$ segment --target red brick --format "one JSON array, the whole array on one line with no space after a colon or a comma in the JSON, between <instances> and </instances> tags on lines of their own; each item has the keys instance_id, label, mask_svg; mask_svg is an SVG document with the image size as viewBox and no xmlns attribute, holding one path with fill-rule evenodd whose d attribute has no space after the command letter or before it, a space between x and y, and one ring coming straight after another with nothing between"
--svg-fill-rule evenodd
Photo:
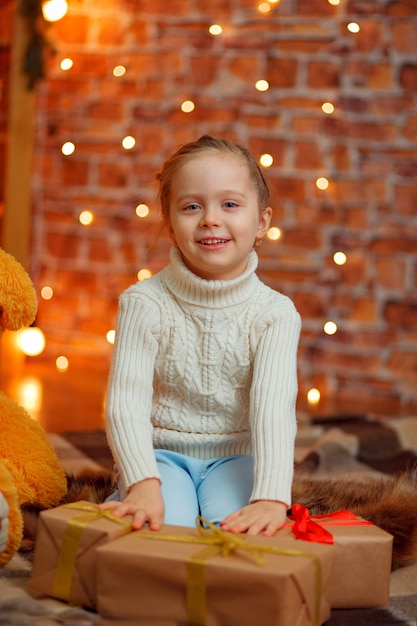
<instances>
[{"instance_id":1,"label":"red brick","mask_svg":"<svg viewBox=\"0 0 417 626\"><path fill-rule=\"evenodd\" d=\"M67 44L85 44L88 42L89 26L89 17L84 15L72 15L68 13L65 18L54 23L53 26L54 38L59 41L61 46Z\"/></svg>"},{"instance_id":2,"label":"red brick","mask_svg":"<svg viewBox=\"0 0 417 626\"><path fill-rule=\"evenodd\" d=\"M46 236L45 244L47 253L58 258L73 259L77 257L80 246L80 241L76 234L68 234L50 231Z\"/></svg>"},{"instance_id":3,"label":"red brick","mask_svg":"<svg viewBox=\"0 0 417 626\"><path fill-rule=\"evenodd\" d=\"M301 226L293 229L285 229L285 245L288 246L305 248L311 250L320 248L322 243L322 237L320 232L315 229L303 229Z\"/></svg>"},{"instance_id":4,"label":"red brick","mask_svg":"<svg viewBox=\"0 0 417 626\"><path fill-rule=\"evenodd\" d=\"M401 291L405 288L406 268L406 264L404 260L390 256L391 257L376 259L376 276L378 285L388 289Z\"/></svg>"},{"instance_id":5,"label":"red brick","mask_svg":"<svg viewBox=\"0 0 417 626\"><path fill-rule=\"evenodd\" d=\"M417 0L396 0L388 2L386 9L386 15L392 17L410 17L412 18L416 16L417 12Z\"/></svg>"},{"instance_id":6,"label":"red brick","mask_svg":"<svg viewBox=\"0 0 417 626\"><path fill-rule=\"evenodd\" d=\"M231 60L228 66L229 71L235 76L242 80L252 82L254 85L260 74L260 65L258 56L239 55ZM217 69L219 66L222 59L217 59Z\"/></svg>"},{"instance_id":7,"label":"red brick","mask_svg":"<svg viewBox=\"0 0 417 626\"><path fill-rule=\"evenodd\" d=\"M408 63L403 65L400 72L400 84L403 89L413 91L413 92L417 91L417 65ZM417 31L416 34L417 37Z\"/></svg>"},{"instance_id":8,"label":"red brick","mask_svg":"<svg viewBox=\"0 0 417 626\"><path fill-rule=\"evenodd\" d=\"M390 254L401 253L405 254L410 253L414 254L417 249L417 236L409 237L405 234L403 235L398 235L377 236L369 245L370 251L379 254Z\"/></svg>"},{"instance_id":9,"label":"red brick","mask_svg":"<svg viewBox=\"0 0 417 626\"><path fill-rule=\"evenodd\" d=\"M378 317L377 304L375 297L369 298L362 297L364 298L359 298L353 302L353 305L351 311L351 320L356 321L362 323L375 323Z\"/></svg>"},{"instance_id":10,"label":"red brick","mask_svg":"<svg viewBox=\"0 0 417 626\"><path fill-rule=\"evenodd\" d=\"M315 319L322 320L326 314L326 307L325 298L322 294L318 294L310 291L311 292L296 292L294 296L294 303L302 318Z\"/></svg>"},{"instance_id":11,"label":"red brick","mask_svg":"<svg viewBox=\"0 0 417 626\"><path fill-rule=\"evenodd\" d=\"M274 189L279 199L296 200L304 200L305 196L305 186L303 181L296 178L292 178L281 176L276 176L275 174L271 174L269 178Z\"/></svg>"},{"instance_id":12,"label":"red brick","mask_svg":"<svg viewBox=\"0 0 417 626\"><path fill-rule=\"evenodd\" d=\"M331 88L339 86L340 80L340 69L339 65L328 61L311 61L308 65L308 86L312 88Z\"/></svg>"},{"instance_id":13,"label":"red brick","mask_svg":"<svg viewBox=\"0 0 417 626\"><path fill-rule=\"evenodd\" d=\"M383 41L384 24L380 21L373 21L369 19L364 20L359 20L360 29L359 33L350 34L347 30L344 24L342 28L341 36L346 36L346 34L352 39L352 47L356 54L360 53L367 54L380 49Z\"/></svg>"},{"instance_id":14,"label":"red brick","mask_svg":"<svg viewBox=\"0 0 417 626\"><path fill-rule=\"evenodd\" d=\"M297 12L299 16L304 17L321 18L319 17L329 18L335 16L338 10L327 2L321 2L321 0L298 0Z\"/></svg>"},{"instance_id":15,"label":"red brick","mask_svg":"<svg viewBox=\"0 0 417 626\"><path fill-rule=\"evenodd\" d=\"M287 88L295 86L297 78L297 71L298 65L296 60L291 59L273 58L268 58L268 63L266 77L270 84L271 88Z\"/></svg>"},{"instance_id":16,"label":"red brick","mask_svg":"<svg viewBox=\"0 0 417 626\"><path fill-rule=\"evenodd\" d=\"M201 55L195 55L191 56L190 61L191 79L194 84L199 85L207 85L212 83L215 79L223 59L219 57L208 56L206 53Z\"/></svg>"},{"instance_id":17,"label":"red brick","mask_svg":"<svg viewBox=\"0 0 417 626\"><path fill-rule=\"evenodd\" d=\"M417 370L417 351L398 350L394 350L388 364L388 368L397 376L402 378L407 379L413 383L415 379L415 373Z\"/></svg>"},{"instance_id":18,"label":"red brick","mask_svg":"<svg viewBox=\"0 0 417 626\"><path fill-rule=\"evenodd\" d=\"M397 326L400 328L417 328L417 301L395 301L394 300L386 302L384 313L384 318L388 324L392 324ZM413 370L417 372L417 369Z\"/></svg>"},{"instance_id":19,"label":"red brick","mask_svg":"<svg viewBox=\"0 0 417 626\"><path fill-rule=\"evenodd\" d=\"M117 122L123 119L123 102L117 101L105 100L107 101L100 101L92 103L89 108L88 113L91 118L95 120L104 120L106 121Z\"/></svg>"},{"instance_id":20,"label":"red brick","mask_svg":"<svg viewBox=\"0 0 417 626\"><path fill-rule=\"evenodd\" d=\"M417 185L407 185L403 184L401 185L397 185L395 189L395 203L398 211L404 215L416 216L417 206Z\"/></svg>"},{"instance_id":21,"label":"red brick","mask_svg":"<svg viewBox=\"0 0 417 626\"><path fill-rule=\"evenodd\" d=\"M313 348L311 351L311 360L314 367L322 365L328 370L345 373L347 371L364 374L371 371L376 370L380 367L380 361L377 357L373 357L368 355L362 355L351 352L347 352L345 346L339 351L335 351L335 346L337 343L334 338L330 338L325 341L333 347L327 351L321 348Z\"/></svg>"},{"instance_id":22,"label":"red brick","mask_svg":"<svg viewBox=\"0 0 417 626\"><path fill-rule=\"evenodd\" d=\"M286 145L284 141L279 139L272 139L268 137L251 136L248 143L248 147L254 157L258 159L263 153L268 153L272 155L274 159L274 167L281 165L283 160ZM269 170L264 170L267 177Z\"/></svg>"},{"instance_id":23,"label":"red brick","mask_svg":"<svg viewBox=\"0 0 417 626\"><path fill-rule=\"evenodd\" d=\"M392 26L392 40L391 44L394 50L398 52L408 54L408 53L415 54L417 53L417 23L415 22L409 21L404 23L394 23Z\"/></svg>"},{"instance_id":24,"label":"red brick","mask_svg":"<svg viewBox=\"0 0 417 626\"><path fill-rule=\"evenodd\" d=\"M403 95L399 96L384 96L381 94L378 98L372 99L369 106L370 112L382 115L399 115L400 113L414 110L414 100L412 96Z\"/></svg>"},{"instance_id":25,"label":"red brick","mask_svg":"<svg viewBox=\"0 0 417 626\"><path fill-rule=\"evenodd\" d=\"M333 146L331 150L332 160L334 163L336 168L340 171L345 170L349 170L351 166L351 155L349 147L342 143Z\"/></svg>"},{"instance_id":26,"label":"red brick","mask_svg":"<svg viewBox=\"0 0 417 626\"><path fill-rule=\"evenodd\" d=\"M371 68L368 77L368 85L371 89L378 90L386 90L392 88L393 84L393 69L391 65L387 63L374 63Z\"/></svg>"},{"instance_id":27,"label":"red brick","mask_svg":"<svg viewBox=\"0 0 417 626\"><path fill-rule=\"evenodd\" d=\"M76 158L73 154L72 156L64 157L62 163L62 182L64 185L73 186L86 185L88 180L89 166L87 161Z\"/></svg>"},{"instance_id":28,"label":"red brick","mask_svg":"<svg viewBox=\"0 0 417 626\"><path fill-rule=\"evenodd\" d=\"M316 143L310 142L297 142L295 145L295 166L300 169L321 170L324 165L320 147Z\"/></svg>"},{"instance_id":29,"label":"red brick","mask_svg":"<svg viewBox=\"0 0 417 626\"><path fill-rule=\"evenodd\" d=\"M104 163L99 166L99 183L104 187L122 187L126 185L127 179L127 174L125 165L120 165L113 163Z\"/></svg>"}]
</instances>

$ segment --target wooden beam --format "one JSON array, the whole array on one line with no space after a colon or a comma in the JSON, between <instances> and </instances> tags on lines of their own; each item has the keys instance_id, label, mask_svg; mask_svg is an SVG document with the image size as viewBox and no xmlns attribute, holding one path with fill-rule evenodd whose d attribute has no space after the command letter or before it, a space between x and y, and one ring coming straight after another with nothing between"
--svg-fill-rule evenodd
<instances>
[{"instance_id":1,"label":"wooden beam","mask_svg":"<svg viewBox=\"0 0 417 626\"><path fill-rule=\"evenodd\" d=\"M30 259L29 251L30 247L32 196L32 171L34 144L35 89L29 90L27 84L27 77L23 71L24 58L28 40L27 21L20 15L19 6L20 2L16 2L16 8L14 20L14 31L12 45L9 91L9 101L5 185L5 210L3 223L2 246L5 250L15 256L27 270Z\"/></svg>"}]
</instances>

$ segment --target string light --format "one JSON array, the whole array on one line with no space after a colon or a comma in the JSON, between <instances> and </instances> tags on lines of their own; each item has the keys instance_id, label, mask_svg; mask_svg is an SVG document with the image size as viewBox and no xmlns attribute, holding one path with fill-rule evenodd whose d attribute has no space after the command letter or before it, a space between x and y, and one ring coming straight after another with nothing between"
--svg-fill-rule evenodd
<instances>
[{"instance_id":1,"label":"string light","mask_svg":"<svg viewBox=\"0 0 417 626\"><path fill-rule=\"evenodd\" d=\"M93 213L91 211L85 210L84 212L83 210L79 216L79 220L82 225L86 226L90 225L93 221L94 217Z\"/></svg>"},{"instance_id":2,"label":"string light","mask_svg":"<svg viewBox=\"0 0 417 626\"><path fill-rule=\"evenodd\" d=\"M258 6L258 8L259 12L263 13L267 13L271 11L271 7L269 3L265 2L261 2Z\"/></svg>"},{"instance_id":3,"label":"string light","mask_svg":"<svg viewBox=\"0 0 417 626\"><path fill-rule=\"evenodd\" d=\"M134 137L129 135L127 136L125 136L122 141L122 146L125 150L129 150L133 149L136 144L136 141Z\"/></svg>"},{"instance_id":4,"label":"string light","mask_svg":"<svg viewBox=\"0 0 417 626\"><path fill-rule=\"evenodd\" d=\"M114 67L113 72L112 72L115 77L121 77L125 75L126 73L126 67L122 65L118 65Z\"/></svg>"},{"instance_id":5,"label":"string light","mask_svg":"<svg viewBox=\"0 0 417 626\"><path fill-rule=\"evenodd\" d=\"M135 211L136 215L141 218L144 218L148 216L150 211L148 206L146 204L142 203L141 203L137 205Z\"/></svg>"},{"instance_id":6,"label":"string light","mask_svg":"<svg viewBox=\"0 0 417 626\"><path fill-rule=\"evenodd\" d=\"M315 183L318 189L322 190L326 190L329 186L329 182L327 178L323 177L319 177L316 181Z\"/></svg>"},{"instance_id":7,"label":"string light","mask_svg":"<svg viewBox=\"0 0 417 626\"><path fill-rule=\"evenodd\" d=\"M23 406L26 410L30 412L32 417L34 412L38 412L40 409L42 401L42 385L39 379L34 377L26 377L18 384L17 391L19 404Z\"/></svg>"},{"instance_id":8,"label":"string light","mask_svg":"<svg viewBox=\"0 0 417 626\"><path fill-rule=\"evenodd\" d=\"M61 60L60 66L61 70L66 71L70 70L73 66L73 60L70 58L65 58Z\"/></svg>"},{"instance_id":9,"label":"string light","mask_svg":"<svg viewBox=\"0 0 417 626\"><path fill-rule=\"evenodd\" d=\"M347 29L352 33L357 33L360 31L360 27L358 23L354 22L351 22L347 24Z\"/></svg>"},{"instance_id":10,"label":"string light","mask_svg":"<svg viewBox=\"0 0 417 626\"><path fill-rule=\"evenodd\" d=\"M141 281L145 280L151 277L152 276L152 272L148 269L145 268L138 271L137 276L138 280Z\"/></svg>"},{"instance_id":11,"label":"string light","mask_svg":"<svg viewBox=\"0 0 417 626\"><path fill-rule=\"evenodd\" d=\"M324 102L321 107L323 112L327 114L331 114L333 113L335 109L334 105L330 102Z\"/></svg>"},{"instance_id":12,"label":"string light","mask_svg":"<svg viewBox=\"0 0 417 626\"><path fill-rule=\"evenodd\" d=\"M341 251L338 251L334 253L333 257L334 263L340 266L345 264L347 261L347 257L345 253Z\"/></svg>"},{"instance_id":13,"label":"string light","mask_svg":"<svg viewBox=\"0 0 417 626\"><path fill-rule=\"evenodd\" d=\"M43 286L40 292L41 297L45 300L49 300L53 298L54 293L52 287L48 286Z\"/></svg>"},{"instance_id":14,"label":"string light","mask_svg":"<svg viewBox=\"0 0 417 626\"><path fill-rule=\"evenodd\" d=\"M213 36L217 36L221 34L222 34L223 30L220 24L211 24L209 28L209 33Z\"/></svg>"},{"instance_id":15,"label":"string light","mask_svg":"<svg viewBox=\"0 0 417 626\"><path fill-rule=\"evenodd\" d=\"M263 92L267 91L269 88L269 84L267 80L261 79L257 81L256 80L255 87L258 91Z\"/></svg>"},{"instance_id":16,"label":"string light","mask_svg":"<svg viewBox=\"0 0 417 626\"><path fill-rule=\"evenodd\" d=\"M267 234L267 238L273 241L276 241L280 239L282 235L282 230L277 227L273 226L268 229Z\"/></svg>"},{"instance_id":17,"label":"string light","mask_svg":"<svg viewBox=\"0 0 417 626\"><path fill-rule=\"evenodd\" d=\"M190 100L185 100L187 101L182 102L181 107L180 106L182 112L187 113L188 113L192 112L195 108L195 104L194 102Z\"/></svg>"},{"instance_id":18,"label":"string light","mask_svg":"<svg viewBox=\"0 0 417 626\"><path fill-rule=\"evenodd\" d=\"M66 142L62 145L61 150L63 155L68 156L72 155L75 151L76 147L74 143L69 141L67 142Z\"/></svg>"},{"instance_id":19,"label":"string light","mask_svg":"<svg viewBox=\"0 0 417 626\"><path fill-rule=\"evenodd\" d=\"M312 388L308 390L307 395L307 399L309 404L311 405L315 405L319 403L321 396L320 391L316 388Z\"/></svg>"},{"instance_id":20,"label":"string light","mask_svg":"<svg viewBox=\"0 0 417 626\"><path fill-rule=\"evenodd\" d=\"M274 160L272 155L268 153L263 153L259 159L260 165L264 167L264 168L268 168L272 166Z\"/></svg>"},{"instance_id":21,"label":"string light","mask_svg":"<svg viewBox=\"0 0 417 626\"><path fill-rule=\"evenodd\" d=\"M106 339L108 343L113 345L115 341L115 334L116 334L114 329L110 329L106 334Z\"/></svg>"},{"instance_id":22,"label":"string light","mask_svg":"<svg viewBox=\"0 0 417 626\"><path fill-rule=\"evenodd\" d=\"M61 372L65 372L68 370L69 366L69 362L66 356L60 355L62 356L58 356L55 362L56 364L56 369Z\"/></svg>"},{"instance_id":23,"label":"string light","mask_svg":"<svg viewBox=\"0 0 417 626\"><path fill-rule=\"evenodd\" d=\"M30 327L19 331L15 336L16 344L22 353L28 356L37 356L43 352L46 344L45 336L41 329L36 327Z\"/></svg>"},{"instance_id":24,"label":"string light","mask_svg":"<svg viewBox=\"0 0 417 626\"><path fill-rule=\"evenodd\" d=\"M340 5L340 0L328 0L328 3L331 5L336 6Z\"/></svg>"},{"instance_id":25,"label":"string light","mask_svg":"<svg viewBox=\"0 0 417 626\"><path fill-rule=\"evenodd\" d=\"M337 332L338 328L336 323L332 321L328 321L324 324L323 328L324 332L329 335L333 335Z\"/></svg>"},{"instance_id":26,"label":"string light","mask_svg":"<svg viewBox=\"0 0 417 626\"><path fill-rule=\"evenodd\" d=\"M42 13L45 20L51 22L59 21L61 19L65 16L68 10L68 5L67 0L47 0L42 6Z\"/></svg>"}]
</instances>

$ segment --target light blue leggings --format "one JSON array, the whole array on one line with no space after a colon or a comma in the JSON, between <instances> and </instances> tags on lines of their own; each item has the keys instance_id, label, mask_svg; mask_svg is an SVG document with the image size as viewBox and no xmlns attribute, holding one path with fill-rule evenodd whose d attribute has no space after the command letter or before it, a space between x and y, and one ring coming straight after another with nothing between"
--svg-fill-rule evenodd
<instances>
[{"instance_id":1,"label":"light blue leggings","mask_svg":"<svg viewBox=\"0 0 417 626\"><path fill-rule=\"evenodd\" d=\"M240 455L228 457L218 457L205 461L170 451L157 449L155 454L162 481L161 487L165 508L165 523L169 524L194 527L196 523L196 517L200 515L209 521L217 524L229 514L248 504L253 485L253 457L246 455ZM120 499L116 490L107 500L114 500Z\"/></svg>"}]
</instances>

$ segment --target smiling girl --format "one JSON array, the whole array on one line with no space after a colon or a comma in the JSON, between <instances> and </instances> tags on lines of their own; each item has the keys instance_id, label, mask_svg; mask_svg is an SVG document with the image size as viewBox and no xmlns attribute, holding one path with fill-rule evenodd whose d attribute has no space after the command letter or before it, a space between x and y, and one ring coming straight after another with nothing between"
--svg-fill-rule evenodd
<instances>
[{"instance_id":1,"label":"smiling girl","mask_svg":"<svg viewBox=\"0 0 417 626\"><path fill-rule=\"evenodd\" d=\"M181 148L165 163L158 177L160 202L164 221L172 237L171 264L153 277L130 288L120 296L115 345L109 379L106 414L108 438L118 472L117 487L108 501L101 506L118 516L133 515L133 527L137 529L146 524L155 531L164 523L194 527L198 514L230 532L271 535L283 525L290 505L296 425L295 406L297 391L296 358L301 322L292 301L262 283L256 275L258 258L254 250L270 225L269 191L257 162L244 147L226 140L205 136Z\"/></svg>"}]
</instances>

